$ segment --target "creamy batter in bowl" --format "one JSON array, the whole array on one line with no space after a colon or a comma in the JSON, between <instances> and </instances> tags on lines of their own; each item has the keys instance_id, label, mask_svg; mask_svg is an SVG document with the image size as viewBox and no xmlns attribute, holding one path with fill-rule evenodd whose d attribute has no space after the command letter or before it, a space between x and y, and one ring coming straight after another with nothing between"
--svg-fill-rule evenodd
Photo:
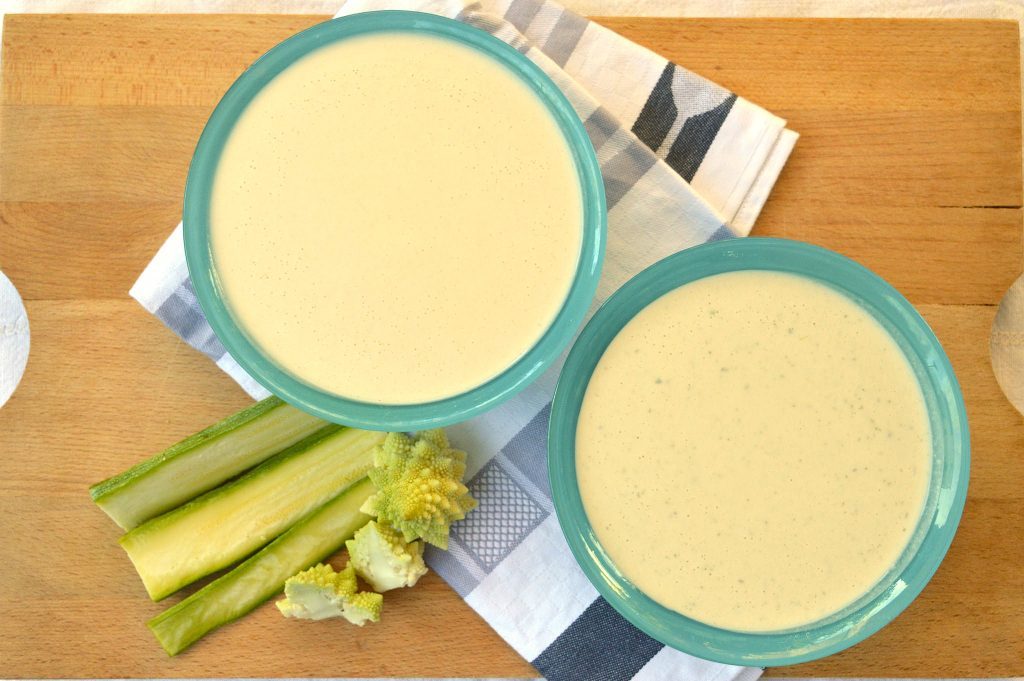
<instances>
[{"instance_id":1,"label":"creamy batter in bowl","mask_svg":"<svg viewBox=\"0 0 1024 681\"><path fill-rule=\"evenodd\" d=\"M186 185L184 219L186 257L197 298L218 337L240 365L276 395L318 416L353 426L392 430L442 426L461 421L510 397L539 375L571 340L591 303L603 256L606 214L599 166L583 126L566 97L534 63L502 41L463 23L423 13L390 11L365 13L326 22L288 39L262 57L234 83L213 113L197 147Z\"/></svg>"},{"instance_id":2,"label":"creamy batter in bowl","mask_svg":"<svg viewBox=\"0 0 1024 681\"><path fill-rule=\"evenodd\" d=\"M924 588L951 543L967 492L969 439L962 398L949 362L928 326L901 295L870 271L835 253L802 243L775 239L744 239L707 244L672 256L643 271L610 298L585 328L566 361L554 398L549 434L549 472L558 517L575 557L596 588L620 613L651 636L682 651L728 663L767 666L791 664L828 655L858 642L889 622ZM816 369L804 384L797 378L803 361Z\"/></svg>"}]
</instances>

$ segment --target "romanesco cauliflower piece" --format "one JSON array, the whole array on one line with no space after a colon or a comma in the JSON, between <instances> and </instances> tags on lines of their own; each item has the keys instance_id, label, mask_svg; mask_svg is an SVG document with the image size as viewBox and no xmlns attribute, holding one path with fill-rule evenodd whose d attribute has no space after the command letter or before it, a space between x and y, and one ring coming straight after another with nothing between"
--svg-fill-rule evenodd
<instances>
[{"instance_id":1,"label":"romanesco cauliflower piece","mask_svg":"<svg viewBox=\"0 0 1024 681\"><path fill-rule=\"evenodd\" d=\"M375 622L379 620L383 598L381 594L370 592L358 592L355 568L350 564L340 572L336 572L330 565L318 564L286 580L284 589L286 598L275 603L285 617L316 620L340 617L360 626L369 621Z\"/></svg>"},{"instance_id":2,"label":"romanesco cauliflower piece","mask_svg":"<svg viewBox=\"0 0 1024 681\"><path fill-rule=\"evenodd\" d=\"M355 533L354 538L345 542L349 555L350 565L354 566L356 573L378 593L397 588L413 586L428 570L422 558L424 546L422 541L407 542L400 533L384 520L370 522Z\"/></svg>"},{"instance_id":3,"label":"romanesco cauliflower piece","mask_svg":"<svg viewBox=\"0 0 1024 681\"><path fill-rule=\"evenodd\" d=\"M464 518L466 513L476 507L476 503L461 480L465 470L465 452L451 448L443 429L421 432L416 440L400 433L390 433L375 451L373 468L368 475L378 490L364 504L360 510L387 522L401 533L406 541L420 539L446 550L451 522Z\"/></svg>"},{"instance_id":4,"label":"romanesco cauliflower piece","mask_svg":"<svg viewBox=\"0 0 1024 681\"><path fill-rule=\"evenodd\" d=\"M349 599L342 612L342 616L349 622L358 626L363 626L367 621L374 622L379 621L382 608L383 595L368 591L358 593Z\"/></svg>"}]
</instances>

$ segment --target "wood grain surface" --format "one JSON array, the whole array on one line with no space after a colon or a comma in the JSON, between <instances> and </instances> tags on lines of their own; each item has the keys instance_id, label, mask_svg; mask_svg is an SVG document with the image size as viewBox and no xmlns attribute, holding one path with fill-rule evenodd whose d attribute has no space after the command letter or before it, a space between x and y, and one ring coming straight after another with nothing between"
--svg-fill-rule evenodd
<instances>
[{"instance_id":1,"label":"wood grain surface","mask_svg":"<svg viewBox=\"0 0 1024 681\"><path fill-rule=\"evenodd\" d=\"M32 330L32 351L23 383L0 415L0 677L536 676L442 581L431 575L418 588L390 594L384 622L367 628L285 622L268 606L205 639L179 658L167 659L143 624L163 607L150 603L117 542L118 530L89 500L85 487L248 403L232 381L187 347L126 296L131 283L178 220L184 178L196 137L220 95L240 72L271 45L323 18L312 16L189 16L37 15L6 17L3 38L0 132L0 265L24 296ZM998 300L1022 268L1020 97L1016 23L865 20L670 20L617 18L601 22L789 119L802 137L754 231L820 243L855 258L891 281L920 309L946 347L964 389L972 432L972 478L964 519L947 559L923 594L889 626L860 645L825 660L770 672L790 676L1024 676L1024 490L1024 421L1001 395L989 366L987 338Z\"/></svg>"}]
</instances>

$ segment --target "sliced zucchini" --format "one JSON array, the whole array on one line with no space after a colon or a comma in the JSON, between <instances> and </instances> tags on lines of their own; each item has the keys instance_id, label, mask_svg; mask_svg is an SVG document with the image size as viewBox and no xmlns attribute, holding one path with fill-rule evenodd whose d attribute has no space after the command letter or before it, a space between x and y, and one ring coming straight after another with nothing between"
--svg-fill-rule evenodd
<instances>
[{"instance_id":1,"label":"sliced zucchini","mask_svg":"<svg viewBox=\"0 0 1024 681\"><path fill-rule=\"evenodd\" d=\"M89 491L92 498L121 528L129 530L158 515L177 507L256 465L323 427L327 423L294 408L275 397L270 397L180 442L118 475L92 486Z\"/></svg>"},{"instance_id":2,"label":"sliced zucchini","mask_svg":"<svg viewBox=\"0 0 1024 681\"><path fill-rule=\"evenodd\" d=\"M244 615L280 591L289 577L325 559L336 551L361 527L372 518L358 510L374 490L374 485L364 477L297 524L243 563L150 621L148 625L168 655L175 655L209 632Z\"/></svg>"},{"instance_id":3,"label":"sliced zucchini","mask_svg":"<svg viewBox=\"0 0 1024 681\"><path fill-rule=\"evenodd\" d=\"M332 424L285 450L239 478L211 491L181 507L144 523L123 536L120 541L136 568L151 598L158 601L197 579L241 560L263 546L367 473L373 462L373 448L383 440L384 433L346 428Z\"/></svg>"}]
</instances>

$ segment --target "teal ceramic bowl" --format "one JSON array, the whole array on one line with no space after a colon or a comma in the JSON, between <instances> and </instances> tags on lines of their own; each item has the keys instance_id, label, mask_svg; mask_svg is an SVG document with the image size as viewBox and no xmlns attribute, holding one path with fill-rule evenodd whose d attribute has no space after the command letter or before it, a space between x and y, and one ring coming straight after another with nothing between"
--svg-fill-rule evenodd
<instances>
[{"instance_id":1,"label":"teal ceramic bowl","mask_svg":"<svg viewBox=\"0 0 1024 681\"><path fill-rule=\"evenodd\" d=\"M717 242L689 249L662 260L634 277L601 307L578 338L564 365L553 401L549 431L549 472L557 515L572 552L589 579L609 603L638 628L663 643L696 656L725 663L756 666L790 665L826 656L857 643L886 625L920 593L939 565L951 543L962 512L968 485L969 461L969 434L963 399L950 363L930 328L904 297L874 273L837 253L803 243L779 239L751 238ZM768 633L745 633L712 627L657 604L634 586L613 564L589 525L576 481L575 436L578 413L590 376L606 347L628 321L652 301L684 284L712 275L739 270L772 270L806 276L843 293L875 317L888 330L908 358L925 397L933 440L932 475L924 511L902 556L877 585L850 606L825 619L800 628Z\"/></svg>"},{"instance_id":2,"label":"teal ceramic bowl","mask_svg":"<svg viewBox=\"0 0 1024 681\"><path fill-rule=\"evenodd\" d=\"M400 11L380 11L363 13L327 21L285 40L260 58L234 82L213 112L200 138L189 170L184 199L184 238L188 269L199 302L215 333L234 359L253 377L274 394L305 411L331 421L369 429L388 430L410 430L450 425L483 412L510 398L540 375L571 341L590 306L600 274L606 235L606 205L600 168L585 129L568 100L540 68L509 45L483 31L457 21L423 13ZM505 66L536 94L557 121L573 154L583 198L583 236L575 277L567 297L551 326L531 349L498 376L463 394L424 404L383 405L356 401L320 389L283 370L268 358L236 322L222 293L210 244L209 210L212 185L222 149L238 118L256 94L285 68L318 48L347 38L380 32L409 32L452 40L478 51Z\"/></svg>"}]
</instances>

